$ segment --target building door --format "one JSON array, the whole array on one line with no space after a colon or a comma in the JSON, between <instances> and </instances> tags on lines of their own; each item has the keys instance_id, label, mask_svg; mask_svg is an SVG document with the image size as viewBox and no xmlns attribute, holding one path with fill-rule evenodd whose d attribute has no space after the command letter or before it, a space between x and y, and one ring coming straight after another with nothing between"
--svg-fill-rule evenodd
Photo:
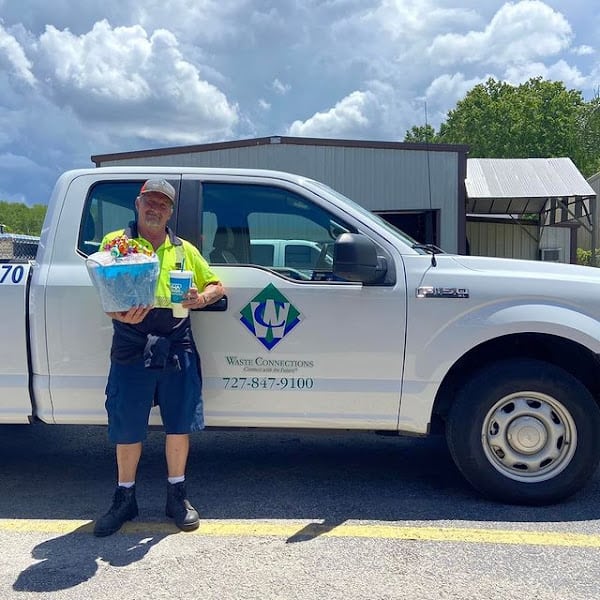
<instances>
[{"instance_id":1,"label":"building door","mask_svg":"<svg viewBox=\"0 0 600 600\"><path fill-rule=\"evenodd\" d=\"M424 211L374 211L374 212L393 225L413 238L419 243L439 245L439 210L426 210Z\"/></svg>"}]
</instances>

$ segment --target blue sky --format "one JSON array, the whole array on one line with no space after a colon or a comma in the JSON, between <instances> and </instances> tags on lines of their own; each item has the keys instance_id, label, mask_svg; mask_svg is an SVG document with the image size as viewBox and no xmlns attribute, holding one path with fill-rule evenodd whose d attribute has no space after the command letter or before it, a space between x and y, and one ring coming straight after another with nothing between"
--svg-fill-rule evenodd
<instances>
[{"instance_id":1,"label":"blue sky","mask_svg":"<svg viewBox=\"0 0 600 600\"><path fill-rule=\"evenodd\" d=\"M57 176L66 169L92 166L90 155L169 146L278 135L402 141L407 128L424 124L426 104L428 122L436 127L469 89L491 76L516 85L534 76L563 81L568 88L581 90L586 100L593 97L600 85L600 13L589 0L524 0L504 3L490 0L239 0L107 0L101 3L84 0L0 0L0 200L46 204Z\"/></svg>"}]
</instances>

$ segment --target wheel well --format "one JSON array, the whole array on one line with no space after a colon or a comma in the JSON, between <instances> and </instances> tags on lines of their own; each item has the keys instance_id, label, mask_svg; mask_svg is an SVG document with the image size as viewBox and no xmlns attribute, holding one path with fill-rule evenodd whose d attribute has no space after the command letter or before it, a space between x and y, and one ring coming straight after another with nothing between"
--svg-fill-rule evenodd
<instances>
[{"instance_id":1,"label":"wheel well","mask_svg":"<svg viewBox=\"0 0 600 600\"><path fill-rule=\"evenodd\" d=\"M474 372L498 360L521 358L531 358L540 360L559 366L574 376L586 386L598 403L600 396L600 379L598 375L600 368L600 357L573 341L553 335L533 333L522 333L509 335L485 342L470 350L455 363L446 375L437 393L433 409L431 433L443 433L447 415L457 391L463 382Z\"/></svg>"}]
</instances>

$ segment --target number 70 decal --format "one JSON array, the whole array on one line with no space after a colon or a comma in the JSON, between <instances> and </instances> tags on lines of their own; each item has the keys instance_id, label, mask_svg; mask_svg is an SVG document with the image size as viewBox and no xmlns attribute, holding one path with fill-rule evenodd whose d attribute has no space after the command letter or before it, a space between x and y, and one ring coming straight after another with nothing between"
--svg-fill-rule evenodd
<instances>
[{"instance_id":1,"label":"number 70 decal","mask_svg":"<svg viewBox=\"0 0 600 600\"><path fill-rule=\"evenodd\" d=\"M18 285L26 282L25 276L29 269L29 265L0 264L0 285Z\"/></svg>"}]
</instances>

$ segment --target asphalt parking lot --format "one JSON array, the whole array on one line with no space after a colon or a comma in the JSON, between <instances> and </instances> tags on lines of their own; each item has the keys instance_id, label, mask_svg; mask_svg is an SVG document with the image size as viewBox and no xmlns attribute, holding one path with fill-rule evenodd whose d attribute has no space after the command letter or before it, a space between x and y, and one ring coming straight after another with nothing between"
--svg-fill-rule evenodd
<instances>
[{"instance_id":1,"label":"asphalt parking lot","mask_svg":"<svg viewBox=\"0 0 600 600\"><path fill-rule=\"evenodd\" d=\"M441 439L388 438L364 433L333 434L245 431L206 431L194 437L188 472L189 495L202 515L202 526L192 534L179 533L164 516L165 471L161 432L150 432L138 476L139 517L111 538L97 539L91 535L91 521L109 506L115 479L113 451L102 427L48 426L0 426L0 454L3 464L0 480L0 598L342 598L480 598L596 599L599 576L600 526L598 500L600 481L598 474L580 494L562 504L541 508L506 506L480 498L458 474Z\"/></svg>"}]
</instances>

